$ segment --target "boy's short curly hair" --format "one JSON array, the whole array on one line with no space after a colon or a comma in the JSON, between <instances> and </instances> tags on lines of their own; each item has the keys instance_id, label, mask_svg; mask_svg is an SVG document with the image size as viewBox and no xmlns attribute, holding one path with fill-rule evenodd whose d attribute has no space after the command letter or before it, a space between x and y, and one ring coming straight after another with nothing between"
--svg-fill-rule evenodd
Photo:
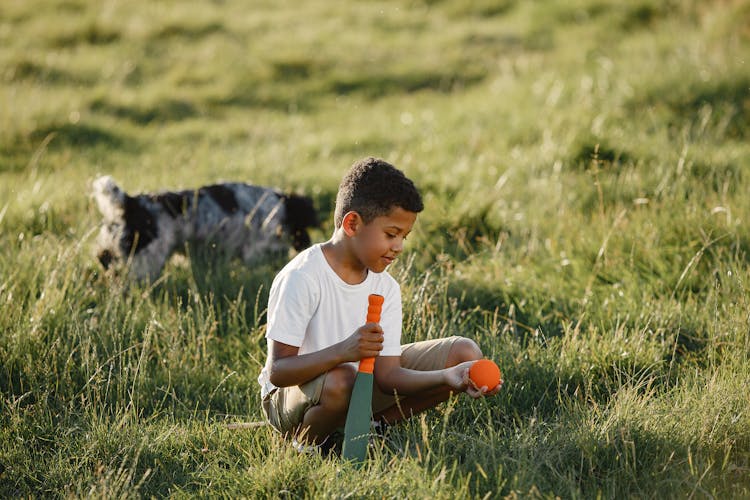
<instances>
[{"instance_id":1,"label":"boy's short curly hair","mask_svg":"<svg viewBox=\"0 0 750 500\"><path fill-rule=\"evenodd\" d=\"M342 180L338 191L334 216L335 228L341 227L344 215L351 211L356 211L366 224L379 216L387 215L393 208L397 207L416 213L421 212L424 208L421 196L413 182L405 176L403 172L381 159L369 157L354 163Z\"/></svg>"}]
</instances>

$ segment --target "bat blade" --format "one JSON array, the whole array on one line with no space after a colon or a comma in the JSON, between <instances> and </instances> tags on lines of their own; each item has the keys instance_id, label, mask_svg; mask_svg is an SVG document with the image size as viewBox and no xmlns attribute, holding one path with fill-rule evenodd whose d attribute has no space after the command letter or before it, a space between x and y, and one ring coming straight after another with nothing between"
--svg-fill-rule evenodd
<instances>
[{"instance_id":1,"label":"bat blade","mask_svg":"<svg viewBox=\"0 0 750 500\"><path fill-rule=\"evenodd\" d=\"M372 373L358 372L354 383L345 426L345 433L342 454L343 458L360 463L364 461L366 457L368 444L372 411L372 387L374 378Z\"/></svg>"},{"instance_id":2,"label":"bat blade","mask_svg":"<svg viewBox=\"0 0 750 500\"><path fill-rule=\"evenodd\" d=\"M366 358L361 360L352 391L345 426L345 433L342 454L343 458L359 464L363 463L366 458L372 412L372 399L374 358ZM367 322L379 322L384 298L379 295L373 294L368 297Z\"/></svg>"}]
</instances>

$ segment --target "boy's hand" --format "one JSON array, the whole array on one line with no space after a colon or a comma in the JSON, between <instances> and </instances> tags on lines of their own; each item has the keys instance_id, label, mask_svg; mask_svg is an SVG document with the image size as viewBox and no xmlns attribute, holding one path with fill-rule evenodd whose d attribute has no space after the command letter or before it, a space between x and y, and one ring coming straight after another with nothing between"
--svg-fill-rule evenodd
<instances>
[{"instance_id":1,"label":"boy's hand","mask_svg":"<svg viewBox=\"0 0 750 500\"><path fill-rule=\"evenodd\" d=\"M343 341L341 345L343 350L342 355L345 361L357 361L366 358L378 356L383 348L384 332L378 323L367 323L355 331L350 337Z\"/></svg>"},{"instance_id":2,"label":"boy's hand","mask_svg":"<svg viewBox=\"0 0 750 500\"><path fill-rule=\"evenodd\" d=\"M502 378L497 387L491 389L485 386L481 387L476 386L469 376L469 370L471 366L475 361L468 361L446 369L445 377L447 385L458 392L465 392L473 398L479 398L485 396L491 396L497 394L501 388L503 383Z\"/></svg>"}]
</instances>

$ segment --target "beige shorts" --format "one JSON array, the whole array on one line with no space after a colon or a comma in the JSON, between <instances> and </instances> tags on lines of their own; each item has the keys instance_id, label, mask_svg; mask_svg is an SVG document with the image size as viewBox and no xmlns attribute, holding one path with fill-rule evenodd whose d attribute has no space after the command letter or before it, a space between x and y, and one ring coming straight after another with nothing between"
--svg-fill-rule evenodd
<instances>
[{"instance_id":1,"label":"beige shorts","mask_svg":"<svg viewBox=\"0 0 750 500\"><path fill-rule=\"evenodd\" d=\"M307 410L319 403L325 380L326 372L307 383L297 386L278 388L267 395L262 402L263 411L270 424L280 432L284 434L292 432L300 425ZM461 337L453 336L447 338L411 343L401 347L401 366L412 370L425 371L444 369L453 343ZM396 404L398 400L397 395L382 393L375 384L373 388L372 408L374 413L379 413Z\"/></svg>"}]
</instances>

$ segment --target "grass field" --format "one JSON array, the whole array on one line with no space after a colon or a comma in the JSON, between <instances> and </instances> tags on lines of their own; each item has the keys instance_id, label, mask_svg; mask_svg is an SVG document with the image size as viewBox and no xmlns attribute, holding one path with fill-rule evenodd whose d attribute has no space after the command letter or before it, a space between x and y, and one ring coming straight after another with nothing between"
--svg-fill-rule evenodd
<instances>
[{"instance_id":1,"label":"grass field","mask_svg":"<svg viewBox=\"0 0 750 500\"><path fill-rule=\"evenodd\" d=\"M750 231L750 2L733 0L552 0L180 1L3 0L0 11L0 496L189 497L625 498L750 498ZM170 263L157 285L128 288L103 274L91 250L99 216L87 193L97 174L112 174L127 191L188 188L220 180L243 180L312 195L326 223L312 238L322 242L331 233L333 202L340 177L354 160L371 155L384 157L415 179L427 203L403 258L391 270L402 284L406 341L458 334L472 336L503 369L506 383L498 397L478 402L460 398L390 430L362 471L334 459L298 455L270 429L227 430L225 423L262 419L256 378L265 356L265 305L269 284L283 259L248 268L237 262L201 260Z\"/></svg>"}]
</instances>

